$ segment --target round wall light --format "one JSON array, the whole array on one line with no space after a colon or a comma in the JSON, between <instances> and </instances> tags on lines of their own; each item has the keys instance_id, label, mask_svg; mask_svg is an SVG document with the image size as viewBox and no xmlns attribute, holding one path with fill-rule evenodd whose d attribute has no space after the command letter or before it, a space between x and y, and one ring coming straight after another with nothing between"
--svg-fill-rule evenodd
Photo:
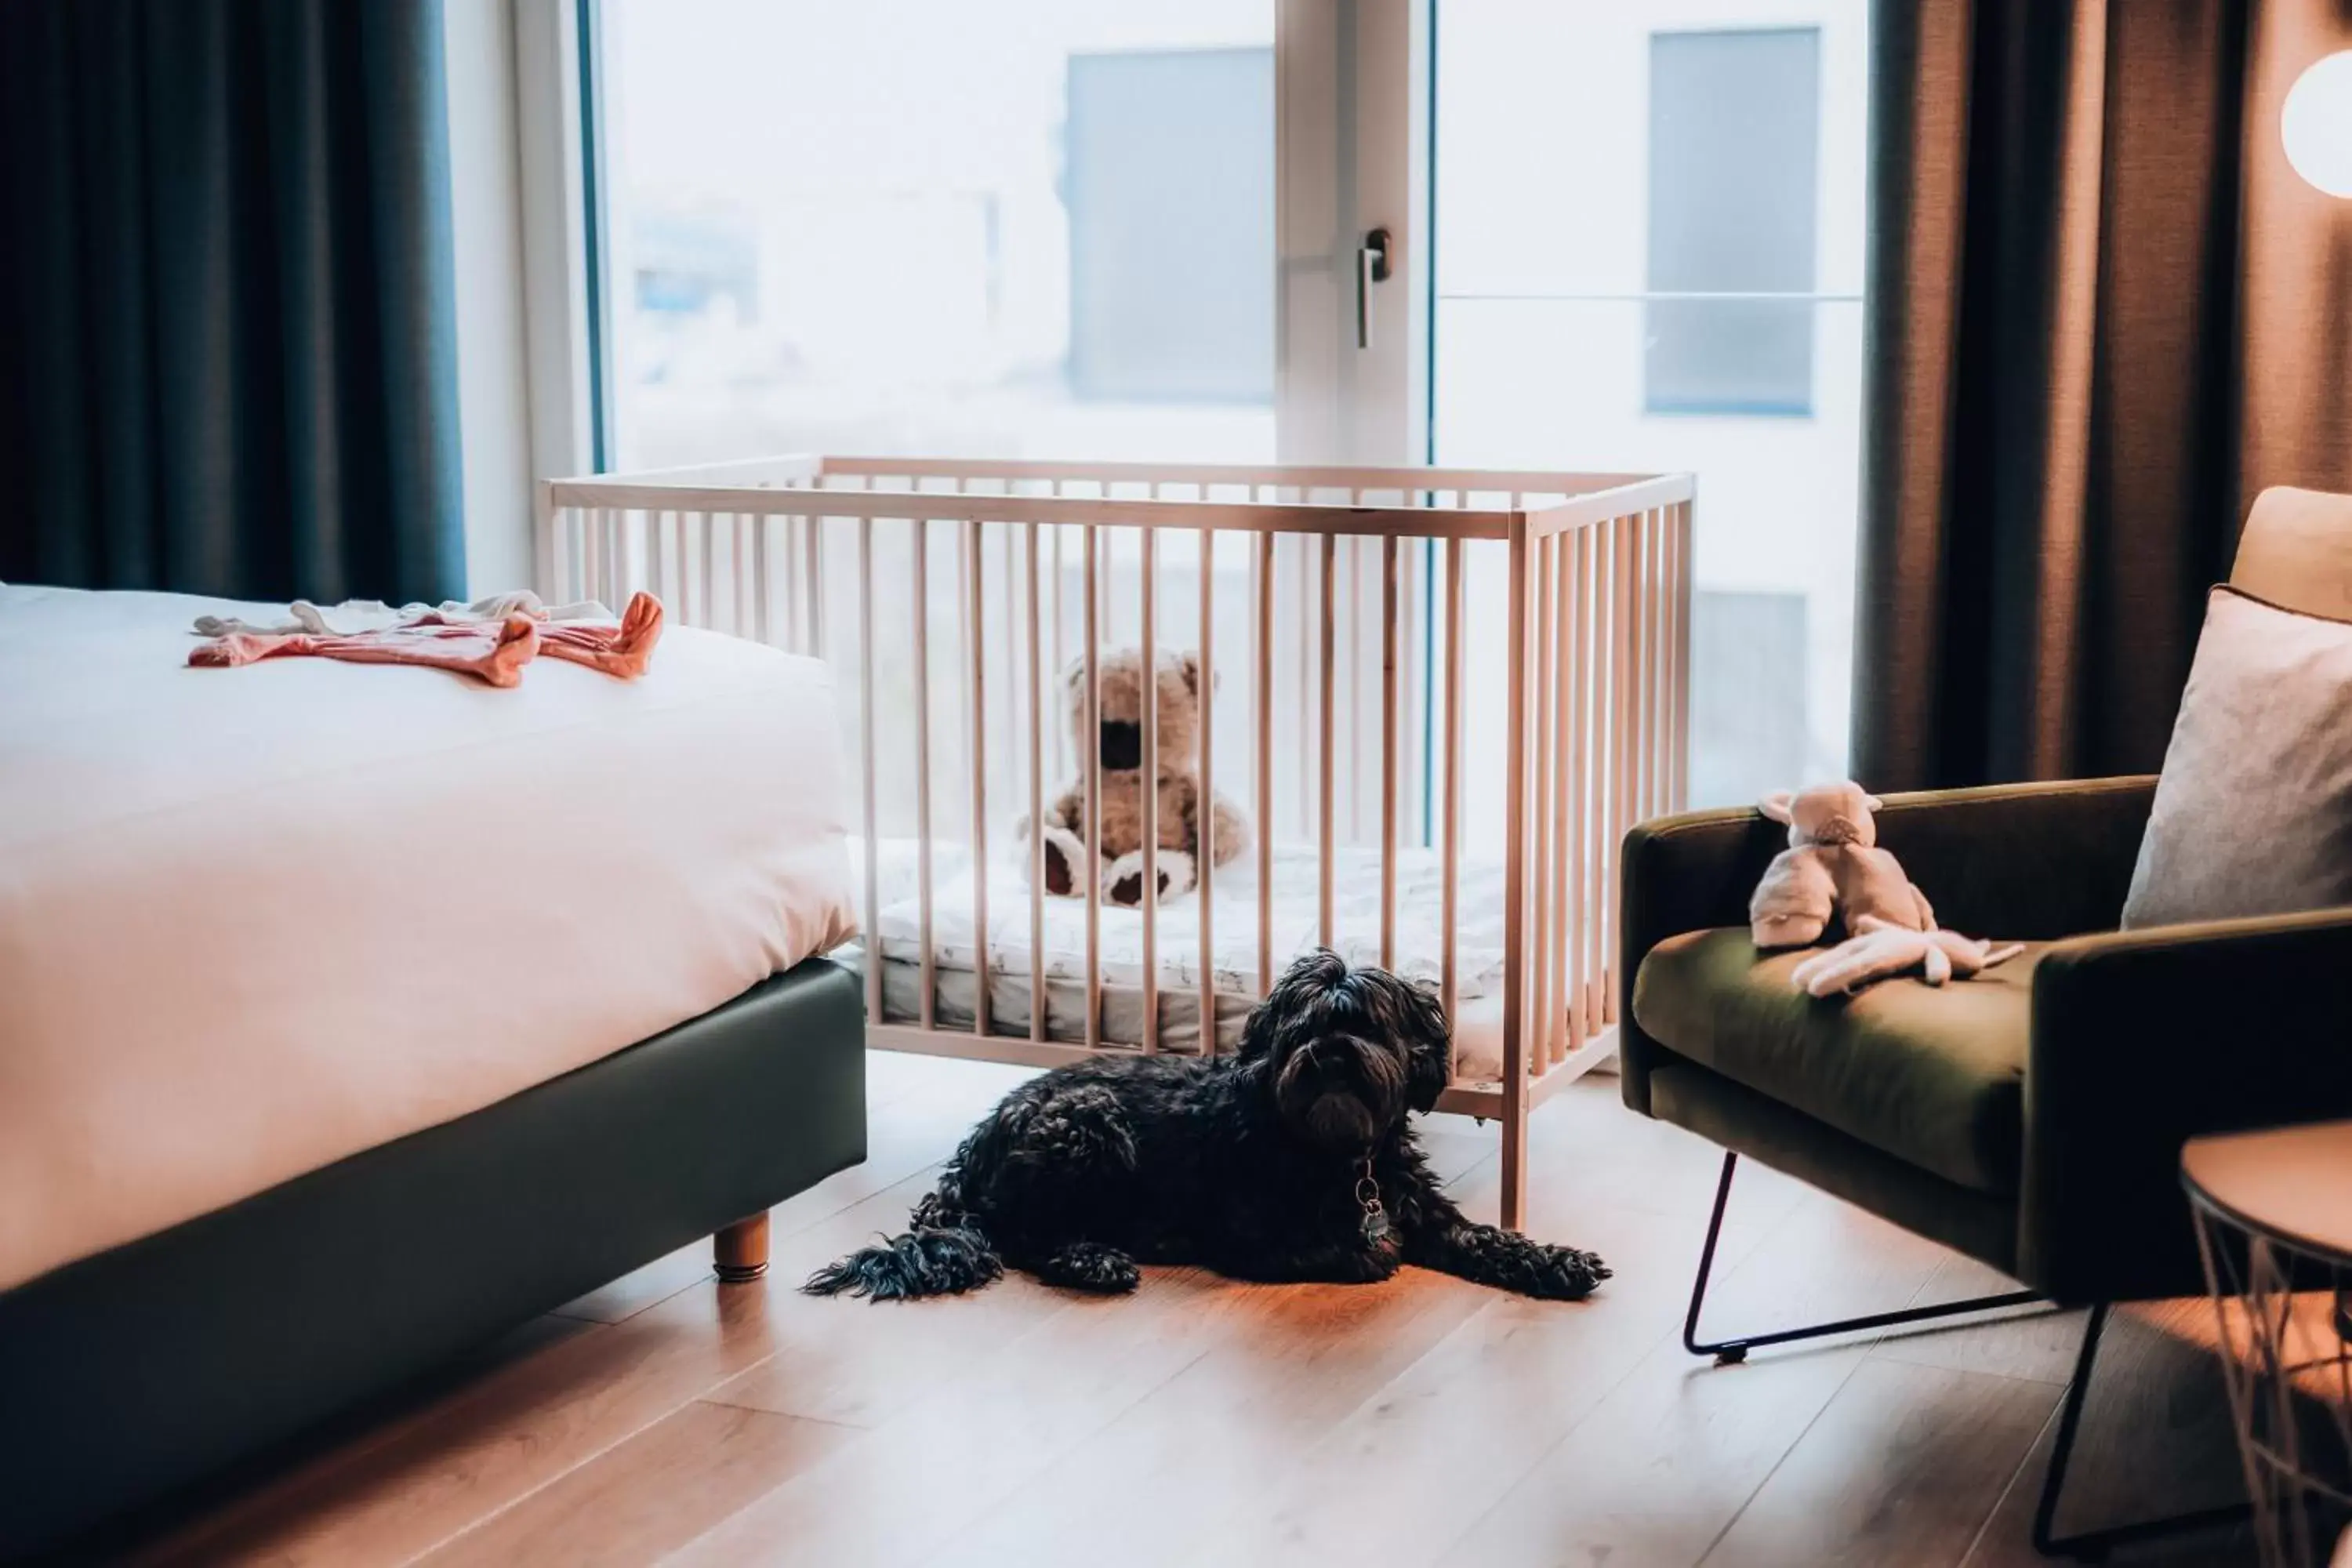
<instances>
[{"instance_id":1,"label":"round wall light","mask_svg":"<svg viewBox=\"0 0 2352 1568\"><path fill-rule=\"evenodd\" d=\"M2305 69L2288 91L2282 115L2282 135L2286 157L2298 174L2316 189L2337 197L2352 198L2352 49L2326 56Z\"/></svg>"}]
</instances>

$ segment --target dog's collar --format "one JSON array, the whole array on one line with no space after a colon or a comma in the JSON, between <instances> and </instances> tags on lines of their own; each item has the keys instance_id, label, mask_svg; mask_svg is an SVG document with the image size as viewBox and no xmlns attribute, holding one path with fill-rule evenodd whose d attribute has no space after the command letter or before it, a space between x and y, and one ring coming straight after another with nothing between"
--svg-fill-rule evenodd
<instances>
[{"instance_id":1,"label":"dog's collar","mask_svg":"<svg viewBox=\"0 0 2352 1568\"><path fill-rule=\"evenodd\" d=\"M1361 1234L1367 1245L1378 1245L1389 1236L1391 1226L1382 1204L1371 1157L1369 1153L1363 1158L1355 1189L1355 1198L1362 1207Z\"/></svg>"}]
</instances>

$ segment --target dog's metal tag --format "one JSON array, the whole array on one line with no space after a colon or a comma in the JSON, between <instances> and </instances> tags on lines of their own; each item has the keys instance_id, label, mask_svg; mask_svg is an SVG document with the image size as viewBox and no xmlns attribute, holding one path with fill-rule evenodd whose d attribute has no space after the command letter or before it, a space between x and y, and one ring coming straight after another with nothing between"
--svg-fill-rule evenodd
<instances>
[{"instance_id":1,"label":"dog's metal tag","mask_svg":"<svg viewBox=\"0 0 2352 1568\"><path fill-rule=\"evenodd\" d=\"M1377 1246L1390 1235L1391 1227L1381 1200L1380 1192L1371 1160L1369 1155L1363 1160L1354 1195L1362 1209L1361 1234L1367 1245Z\"/></svg>"}]
</instances>

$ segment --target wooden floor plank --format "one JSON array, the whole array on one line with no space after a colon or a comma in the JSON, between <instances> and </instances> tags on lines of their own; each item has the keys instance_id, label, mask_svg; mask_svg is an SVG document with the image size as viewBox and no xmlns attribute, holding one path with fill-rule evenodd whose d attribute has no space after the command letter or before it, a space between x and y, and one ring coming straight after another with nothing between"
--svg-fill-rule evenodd
<instances>
[{"instance_id":1,"label":"wooden floor plank","mask_svg":"<svg viewBox=\"0 0 2352 1568\"><path fill-rule=\"evenodd\" d=\"M1610 1259L1621 1276L1588 1302L1566 1306L1494 1295L1468 1320L1273 1475L1262 1496L1227 1499L1227 1522L1205 1556L1225 1563L1420 1563L1432 1562L1479 1519L1655 1347L1679 1300L1688 1238L1629 1211L1583 1221L1579 1237ZM1365 1499L1413 1498L1410 1509L1367 1509Z\"/></svg>"},{"instance_id":2,"label":"wooden floor plank","mask_svg":"<svg viewBox=\"0 0 2352 1568\"><path fill-rule=\"evenodd\" d=\"M2032 1378L2061 1385L2070 1379L2084 1326L2084 1311L2059 1310L2044 1304L1927 1325L1888 1335L1873 1348L1874 1358ZM1948 1301L2017 1291L2023 1289L2017 1281L1973 1259L1950 1254L1920 1293L1921 1301Z\"/></svg>"},{"instance_id":3,"label":"wooden floor plank","mask_svg":"<svg viewBox=\"0 0 2352 1568\"><path fill-rule=\"evenodd\" d=\"M1300 1454L1489 1302L1488 1293L1462 1282L1409 1268L1390 1281L1370 1286L1225 1287L1232 1309L1202 1353L1017 1490L999 1508L928 1560L940 1563L1075 1564L1097 1563L1104 1541L1119 1540L1122 1568L1204 1561L1203 1542L1235 1502L1256 1496Z\"/></svg>"},{"instance_id":4,"label":"wooden floor plank","mask_svg":"<svg viewBox=\"0 0 2352 1568\"><path fill-rule=\"evenodd\" d=\"M1911 1568L1938 1568L1959 1562L2055 1405L2059 1392L2044 1382L1864 1358L1701 1563L1745 1568L1878 1568L1897 1563Z\"/></svg>"},{"instance_id":5,"label":"wooden floor plank","mask_svg":"<svg viewBox=\"0 0 2352 1568\"><path fill-rule=\"evenodd\" d=\"M771 1305L783 1329L776 1352L761 1364L710 1391L714 1401L854 1426L876 1427L938 1392L940 1385L987 1355L1035 1329L1068 1299L1015 1275L971 1295L916 1302L872 1303L856 1300L784 1296Z\"/></svg>"},{"instance_id":6,"label":"wooden floor plank","mask_svg":"<svg viewBox=\"0 0 2352 1568\"><path fill-rule=\"evenodd\" d=\"M868 1433L681 1550L678 1563L886 1565L916 1562L946 1545L1000 1500L1038 1477L1061 1473L1108 1423L1198 1359L1234 1313L1261 1292L1187 1271L1153 1271L1139 1296L1114 1301L1064 1298L1024 1338L971 1362L877 1432ZM840 1311L867 1314L888 1310L835 1301Z\"/></svg>"},{"instance_id":7,"label":"wooden floor plank","mask_svg":"<svg viewBox=\"0 0 2352 1568\"><path fill-rule=\"evenodd\" d=\"M772 1286L721 1287L714 1280L689 1288L616 1325L598 1325L507 1366L432 1406L389 1439L323 1452L222 1516L155 1543L145 1555L158 1563L263 1557L287 1563L400 1563L445 1541L632 1436L774 1352L788 1315L770 1312ZM857 1239L911 1200L912 1192L894 1188L782 1245L778 1260L818 1259ZM919 1189L927 1172L901 1184Z\"/></svg>"},{"instance_id":8,"label":"wooden floor plank","mask_svg":"<svg viewBox=\"0 0 2352 1568\"><path fill-rule=\"evenodd\" d=\"M626 1568L653 1562L819 1460L855 1435L851 1429L770 1413L695 1400L432 1552L422 1561L431 1568Z\"/></svg>"},{"instance_id":9,"label":"wooden floor plank","mask_svg":"<svg viewBox=\"0 0 2352 1568\"><path fill-rule=\"evenodd\" d=\"M2231 1503L2243 1497L2226 1392L2211 1352L2215 1329L2210 1300L2190 1298L2116 1308L2104 1334L2057 1519L2061 1535ZM2030 1547L2030 1527L2055 1431L2045 1431L1969 1558L1969 1568L2021 1568L2042 1562ZM2123 1565L2252 1563L2254 1550L2249 1531L2204 1533L2118 1551L2111 1562Z\"/></svg>"}]
</instances>

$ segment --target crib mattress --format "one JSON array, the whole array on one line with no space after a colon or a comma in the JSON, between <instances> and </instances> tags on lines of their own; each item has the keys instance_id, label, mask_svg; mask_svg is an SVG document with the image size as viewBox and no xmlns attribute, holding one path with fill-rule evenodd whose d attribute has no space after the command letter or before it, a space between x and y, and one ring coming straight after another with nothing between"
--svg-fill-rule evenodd
<instances>
[{"instance_id":1,"label":"crib mattress","mask_svg":"<svg viewBox=\"0 0 2352 1568\"><path fill-rule=\"evenodd\" d=\"M1258 993L1258 896L1254 856L1213 876L1210 910L1213 991L1220 999L1221 1030L1227 1039ZM975 879L968 859L950 850L935 850L930 947L936 979L935 1012L950 1005L970 1022L976 952ZM1465 859L1457 872L1456 996L1465 1005L1500 991L1503 950L1503 867L1497 859ZM1397 921L1391 969L1433 989L1443 979L1443 862L1436 851L1408 847L1397 853ZM877 846L887 1013L896 1021L917 1012L922 946L919 899L908 890L913 851L904 845ZM1157 983L1161 994L1161 1038L1173 1047L1195 1037L1202 965L1198 894L1164 903L1156 912ZM987 953L993 1002L1013 1002L1025 1026L1031 963L1032 898L1020 866L999 861L989 871ZM1048 897L1042 900L1048 1037L1059 1040L1083 1039L1087 919L1085 900ZM1119 1044L1138 1043L1145 959L1141 911L1106 905L1099 907L1098 970L1105 999L1102 1037ZM1380 962L1381 864L1377 849L1343 846L1333 852L1333 947L1354 964ZM1317 943L1319 920L1319 858L1312 847L1276 845L1272 855L1272 950L1276 968Z\"/></svg>"},{"instance_id":2,"label":"crib mattress","mask_svg":"<svg viewBox=\"0 0 2352 1568\"><path fill-rule=\"evenodd\" d=\"M185 668L193 616L257 609L166 595L78 593L0 585L0 1289L215 1209L367 1148L468 1113L696 1016L849 935L854 918L830 675L818 663L711 633L671 629L646 677L628 684L557 660L538 661L520 689L499 691L437 671L292 659L237 669Z\"/></svg>"}]
</instances>

